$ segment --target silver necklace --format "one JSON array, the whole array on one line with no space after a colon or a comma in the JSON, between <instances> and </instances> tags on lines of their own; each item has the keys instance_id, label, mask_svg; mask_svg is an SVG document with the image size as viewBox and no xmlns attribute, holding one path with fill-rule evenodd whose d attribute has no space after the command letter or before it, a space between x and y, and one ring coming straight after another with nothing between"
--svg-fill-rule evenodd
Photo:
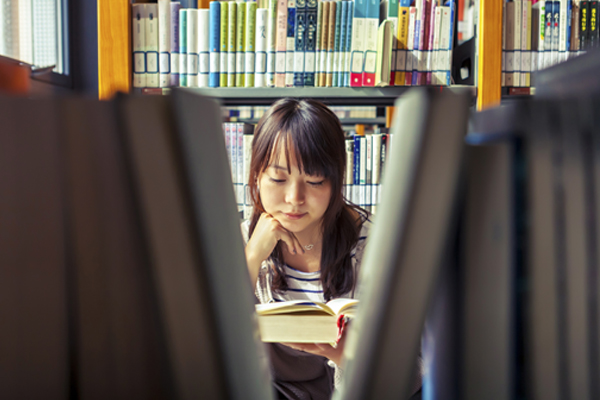
<instances>
[{"instance_id":1,"label":"silver necklace","mask_svg":"<svg viewBox=\"0 0 600 400\"><path fill-rule=\"evenodd\" d=\"M305 250L309 251L313 249L314 248L314 244L310 244L302 246L306 249Z\"/></svg>"}]
</instances>

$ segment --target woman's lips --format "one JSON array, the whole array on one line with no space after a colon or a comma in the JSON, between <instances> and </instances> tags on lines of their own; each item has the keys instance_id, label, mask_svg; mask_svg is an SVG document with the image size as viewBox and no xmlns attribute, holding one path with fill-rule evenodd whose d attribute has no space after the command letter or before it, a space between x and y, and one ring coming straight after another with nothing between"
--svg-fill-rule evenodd
<instances>
[{"instance_id":1,"label":"woman's lips","mask_svg":"<svg viewBox=\"0 0 600 400\"><path fill-rule=\"evenodd\" d=\"M288 219L292 220L296 220L300 219L306 215L306 213L284 213L284 214Z\"/></svg>"}]
</instances>

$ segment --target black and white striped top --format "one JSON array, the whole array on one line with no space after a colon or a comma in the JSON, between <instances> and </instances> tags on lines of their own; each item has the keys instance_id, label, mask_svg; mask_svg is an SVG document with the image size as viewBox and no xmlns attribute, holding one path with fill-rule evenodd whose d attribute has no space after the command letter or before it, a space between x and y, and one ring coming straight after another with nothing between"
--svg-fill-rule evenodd
<instances>
[{"instance_id":1,"label":"black and white striped top","mask_svg":"<svg viewBox=\"0 0 600 400\"><path fill-rule=\"evenodd\" d=\"M288 290L281 292L273 292L271 287L272 277L272 269L269 268L269 261L264 261L259 272L256 288L256 295L261 303L267 303L275 301L304 300L324 302L323 288L321 282L321 272L303 272L295 269L287 265L284 266L288 285ZM371 225L371 220L370 215L361 215L363 222L357 243L351 252L352 264L355 274L354 276L358 278L367 238ZM250 221L244 221L242 224L242 232L245 243L249 240L249 229ZM342 297L355 298L357 289Z\"/></svg>"}]
</instances>

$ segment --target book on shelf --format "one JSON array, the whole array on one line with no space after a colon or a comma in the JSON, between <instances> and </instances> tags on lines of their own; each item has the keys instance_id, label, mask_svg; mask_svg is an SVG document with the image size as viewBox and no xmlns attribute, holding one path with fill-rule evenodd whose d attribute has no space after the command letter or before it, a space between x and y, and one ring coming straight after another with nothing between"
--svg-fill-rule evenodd
<instances>
[{"instance_id":1,"label":"book on shelf","mask_svg":"<svg viewBox=\"0 0 600 400\"><path fill-rule=\"evenodd\" d=\"M210 25L209 23L210 19L210 13L209 9L198 9L198 87L209 87L210 71L210 47L209 43L210 39L210 31L209 33Z\"/></svg>"},{"instance_id":2,"label":"book on shelf","mask_svg":"<svg viewBox=\"0 0 600 400\"><path fill-rule=\"evenodd\" d=\"M326 55L325 78L325 87L332 87L333 85L334 62L335 46L335 39L337 19L337 5L336 1L331 1L329 5L328 15L328 19L327 36L325 39L326 45Z\"/></svg>"},{"instance_id":3,"label":"book on shelf","mask_svg":"<svg viewBox=\"0 0 600 400\"><path fill-rule=\"evenodd\" d=\"M158 0L157 4L158 6L158 30L159 64L159 87L170 87L170 71L171 63L170 59L171 41L171 7L170 0Z\"/></svg>"},{"instance_id":4,"label":"book on shelf","mask_svg":"<svg viewBox=\"0 0 600 400\"><path fill-rule=\"evenodd\" d=\"M179 58L179 24L181 3L177 1L172 1L170 4L170 14L171 18L170 29L170 86L172 87L179 86L179 71L180 71L179 67L180 63Z\"/></svg>"},{"instance_id":5,"label":"book on shelf","mask_svg":"<svg viewBox=\"0 0 600 400\"><path fill-rule=\"evenodd\" d=\"M199 9L187 9L187 22L186 26L187 34L187 87L199 87L199 70L198 66L199 54L199 44L198 42L199 38L197 32L199 28Z\"/></svg>"},{"instance_id":6,"label":"book on shelf","mask_svg":"<svg viewBox=\"0 0 600 400\"><path fill-rule=\"evenodd\" d=\"M258 39L256 34L257 32L256 24L257 20L257 6L255 2L247 2L246 4L244 40L244 63L242 71L244 76L243 82L245 87L255 87L255 79L256 73L255 69L256 63L255 59L256 50L256 46Z\"/></svg>"},{"instance_id":7,"label":"book on shelf","mask_svg":"<svg viewBox=\"0 0 600 400\"><path fill-rule=\"evenodd\" d=\"M146 52L145 47L145 20L148 16L144 16L145 8L143 4L132 4L132 48L133 58L132 62L133 66L133 73L132 86L136 88L141 88L146 87L146 63L145 56Z\"/></svg>"},{"instance_id":8,"label":"book on shelf","mask_svg":"<svg viewBox=\"0 0 600 400\"><path fill-rule=\"evenodd\" d=\"M343 73L344 77L343 84L344 87L350 87L351 56L352 46L352 39L354 11L354 1L348 1L348 11L346 19L346 31L344 49L344 66Z\"/></svg>"},{"instance_id":9,"label":"book on shelf","mask_svg":"<svg viewBox=\"0 0 600 400\"><path fill-rule=\"evenodd\" d=\"M278 22L277 8L278 0L268 0L267 30L267 45L266 49L267 53L266 80L266 86L271 87L275 86L276 63L277 47L276 43Z\"/></svg>"},{"instance_id":10,"label":"book on shelf","mask_svg":"<svg viewBox=\"0 0 600 400\"><path fill-rule=\"evenodd\" d=\"M303 87L305 79L305 72L304 74L305 64L306 41L307 33L307 0L296 0L294 44L294 56L293 79L293 87Z\"/></svg>"},{"instance_id":11,"label":"book on shelf","mask_svg":"<svg viewBox=\"0 0 600 400\"><path fill-rule=\"evenodd\" d=\"M179 80L179 84L182 88L188 86L188 41L188 31L187 27L188 21L188 9L182 7L179 12Z\"/></svg>"},{"instance_id":12,"label":"book on shelf","mask_svg":"<svg viewBox=\"0 0 600 400\"><path fill-rule=\"evenodd\" d=\"M235 35L235 87L245 87L245 70L246 66L245 62L246 48L246 25L248 21L246 17L247 10L246 3L241 1L236 2L237 8L237 14L236 19L237 23L235 26L236 30ZM251 3L256 7L256 2Z\"/></svg>"},{"instance_id":13,"label":"book on shelf","mask_svg":"<svg viewBox=\"0 0 600 400\"><path fill-rule=\"evenodd\" d=\"M227 87L236 87L236 56L237 52L236 48L237 24L243 24L244 21L237 21L237 3L234 1L227 1L226 4L228 5L227 36Z\"/></svg>"},{"instance_id":14,"label":"book on shelf","mask_svg":"<svg viewBox=\"0 0 600 400\"><path fill-rule=\"evenodd\" d=\"M258 8L256 11L256 15L255 48L255 65L254 69L255 73L254 87L266 87L267 85L266 77L267 71L267 38L268 26L267 28L269 10L265 8Z\"/></svg>"},{"instance_id":15,"label":"book on shelf","mask_svg":"<svg viewBox=\"0 0 600 400\"><path fill-rule=\"evenodd\" d=\"M286 87L286 59L287 37L288 4L287 0L277 0L277 6L276 43L275 75L275 80L274 87Z\"/></svg>"},{"instance_id":16,"label":"book on shelf","mask_svg":"<svg viewBox=\"0 0 600 400\"><path fill-rule=\"evenodd\" d=\"M309 87L315 87L315 80L316 56L318 38L318 0L306 0L306 24L305 47L303 85Z\"/></svg>"},{"instance_id":17,"label":"book on shelf","mask_svg":"<svg viewBox=\"0 0 600 400\"><path fill-rule=\"evenodd\" d=\"M220 17L221 3L216 1L210 2L209 15L209 63L210 67L209 78L209 87L220 87Z\"/></svg>"},{"instance_id":18,"label":"book on shelf","mask_svg":"<svg viewBox=\"0 0 600 400\"><path fill-rule=\"evenodd\" d=\"M341 38L343 15L343 4L346 3L339 0L336 1L335 28L334 32L333 53L333 57L331 69L332 71L332 80L331 87L339 87L340 60L341 46Z\"/></svg>"},{"instance_id":19,"label":"book on shelf","mask_svg":"<svg viewBox=\"0 0 600 400\"><path fill-rule=\"evenodd\" d=\"M389 86L390 82L390 78L392 75L392 53L393 49L392 43L394 39L393 29L394 25L391 20L384 20L379 27L378 38L378 43L375 78L375 86Z\"/></svg>"},{"instance_id":20,"label":"book on shelf","mask_svg":"<svg viewBox=\"0 0 600 400\"><path fill-rule=\"evenodd\" d=\"M363 34L365 38L363 76L362 86L367 87L371 87L375 86L375 74L378 44L377 44L379 20L379 4L377 0L366 0L366 5L365 24Z\"/></svg>"},{"instance_id":21,"label":"book on shelf","mask_svg":"<svg viewBox=\"0 0 600 400\"><path fill-rule=\"evenodd\" d=\"M405 79L403 83L400 81L400 85L411 86L412 84L413 65L416 63L415 40L414 38L415 34L415 27L417 15L416 7L412 6L408 8L408 24L406 36L406 43L405 60L404 75Z\"/></svg>"},{"instance_id":22,"label":"book on shelf","mask_svg":"<svg viewBox=\"0 0 600 400\"><path fill-rule=\"evenodd\" d=\"M261 340L265 342L310 343L336 343L339 336L340 328L339 318L349 318L353 317L359 304L359 300L353 299L338 298L325 303L301 300L277 302L255 305Z\"/></svg>"},{"instance_id":23,"label":"book on shelf","mask_svg":"<svg viewBox=\"0 0 600 400\"><path fill-rule=\"evenodd\" d=\"M284 87L294 87L294 65L295 43L295 36L296 28L295 30L296 16L296 0L287 0L287 15L286 38L285 72L285 82Z\"/></svg>"},{"instance_id":24,"label":"book on shelf","mask_svg":"<svg viewBox=\"0 0 600 400\"><path fill-rule=\"evenodd\" d=\"M160 87L159 70L159 50L158 13L158 4L144 4L148 18L146 20L145 32L146 46L146 71L147 87L151 87L156 88Z\"/></svg>"},{"instance_id":25,"label":"book on shelf","mask_svg":"<svg viewBox=\"0 0 600 400\"><path fill-rule=\"evenodd\" d=\"M350 83L350 87L359 87L363 86L363 69L366 45L365 40L366 21L367 13L367 0L356 0L354 3L354 12L352 24L352 35L351 58Z\"/></svg>"}]
</instances>

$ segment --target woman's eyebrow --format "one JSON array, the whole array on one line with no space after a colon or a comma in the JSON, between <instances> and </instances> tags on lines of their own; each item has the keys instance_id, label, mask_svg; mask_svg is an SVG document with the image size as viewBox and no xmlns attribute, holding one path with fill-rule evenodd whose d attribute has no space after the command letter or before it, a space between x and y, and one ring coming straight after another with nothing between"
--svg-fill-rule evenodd
<instances>
[{"instance_id":1,"label":"woman's eyebrow","mask_svg":"<svg viewBox=\"0 0 600 400\"><path fill-rule=\"evenodd\" d=\"M285 168L281 166L276 164L273 164L269 166L269 167L279 170L287 171L287 168Z\"/></svg>"}]
</instances>

